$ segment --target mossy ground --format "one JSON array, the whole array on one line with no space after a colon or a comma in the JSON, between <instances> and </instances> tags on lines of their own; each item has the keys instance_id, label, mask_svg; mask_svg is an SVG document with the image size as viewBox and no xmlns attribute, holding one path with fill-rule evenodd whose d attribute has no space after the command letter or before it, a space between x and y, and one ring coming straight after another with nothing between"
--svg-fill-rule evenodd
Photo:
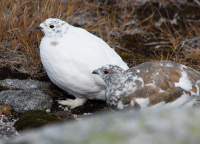
<instances>
[{"instance_id":1,"label":"mossy ground","mask_svg":"<svg viewBox=\"0 0 200 144\"><path fill-rule=\"evenodd\" d=\"M14 126L16 129L17 130L21 130L29 128L34 128L39 127L43 125L52 123L61 121L61 120L51 114L44 111L38 110L30 110L32 111L28 111L21 115L17 121L15 122Z\"/></svg>"}]
</instances>

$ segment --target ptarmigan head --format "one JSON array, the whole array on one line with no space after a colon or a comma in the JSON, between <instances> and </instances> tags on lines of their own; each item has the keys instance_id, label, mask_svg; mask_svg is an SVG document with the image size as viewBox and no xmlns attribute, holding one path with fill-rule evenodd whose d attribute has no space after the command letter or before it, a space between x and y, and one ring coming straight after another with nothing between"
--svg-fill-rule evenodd
<instances>
[{"instance_id":1,"label":"ptarmigan head","mask_svg":"<svg viewBox=\"0 0 200 144\"><path fill-rule=\"evenodd\" d=\"M124 81L127 77L125 73L125 70L120 67L116 65L105 65L93 71L92 74L96 74L102 78L105 82L107 85L108 87L110 84L114 85L112 84L117 84L125 82Z\"/></svg>"},{"instance_id":2,"label":"ptarmigan head","mask_svg":"<svg viewBox=\"0 0 200 144\"><path fill-rule=\"evenodd\" d=\"M66 22L59 19L54 18L51 18L47 19L36 28L36 29L40 29L45 33L45 37L46 36L49 38L59 38L63 36L65 34L66 34L69 27L69 24Z\"/></svg>"}]
</instances>

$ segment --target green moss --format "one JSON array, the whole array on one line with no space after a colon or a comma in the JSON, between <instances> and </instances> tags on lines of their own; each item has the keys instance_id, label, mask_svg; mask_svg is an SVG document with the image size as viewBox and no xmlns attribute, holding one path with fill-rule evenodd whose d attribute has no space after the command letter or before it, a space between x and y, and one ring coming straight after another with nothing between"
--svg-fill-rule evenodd
<instances>
[{"instance_id":1,"label":"green moss","mask_svg":"<svg viewBox=\"0 0 200 144\"><path fill-rule=\"evenodd\" d=\"M124 57L128 57L130 55L127 53L122 53L121 56Z\"/></svg>"},{"instance_id":2,"label":"green moss","mask_svg":"<svg viewBox=\"0 0 200 144\"><path fill-rule=\"evenodd\" d=\"M14 126L16 129L17 130L23 130L23 129L39 127L43 125L59 121L61 121L61 120L51 114L44 111L38 110L32 110L28 111L21 115L19 119L15 122Z\"/></svg>"},{"instance_id":3,"label":"green moss","mask_svg":"<svg viewBox=\"0 0 200 144\"><path fill-rule=\"evenodd\" d=\"M130 53L125 53L127 52L121 54L119 55L123 58L122 59L126 61L134 58L134 55Z\"/></svg>"},{"instance_id":4,"label":"green moss","mask_svg":"<svg viewBox=\"0 0 200 144\"><path fill-rule=\"evenodd\" d=\"M53 92L49 89L45 88L41 89L40 90L46 93L52 97L54 99L58 99L56 98L62 97L58 95Z\"/></svg>"}]
</instances>

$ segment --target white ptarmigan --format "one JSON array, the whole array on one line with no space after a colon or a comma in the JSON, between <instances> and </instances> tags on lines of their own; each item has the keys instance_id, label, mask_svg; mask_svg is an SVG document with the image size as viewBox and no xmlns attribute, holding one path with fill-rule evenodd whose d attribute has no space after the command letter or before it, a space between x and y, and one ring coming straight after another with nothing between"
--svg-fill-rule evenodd
<instances>
[{"instance_id":1,"label":"white ptarmigan","mask_svg":"<svg viewBox=\"0 0 200 144\"><path fill-rule=\"evenodd\" d=\"M105 81L107 85L106 92L106 101L109 107L113 110L119 110L128 109L137 110L142 108L151 107L167 106L172 107L179 107L185 105L192 105L196 99L199 95L200 83L200 73L193 69L177 63L166 61L158 61L154 62L147 62L131 68L125 71L118 66L114 65L106 65L100 68L93 71L93 73L98 75Z\"/></svg>"},{"instance_id":2,"label":"white ptarmigan","mask_svg":"<svg viewBox=\"0 0 200 144\"><path fill-rule=\"evenodd\" d=\"M128 66L123 61L120 56L101 39L85 30L85 29L75 27L62 20L53 18L47 19L36 28L40 29L44 32L45 36L42 38L40 46L40 55L42 63L48 75L52 82L62 89L66 91L77 98L74 100L65 100L59 101L60 104L67 105L71 106L71 108L81 105L88 99L100 99L105 100L105 94L106 84L99 76L91 74L93 70L102 66L106 64L113 64L118 65L124 69L128 69Z\"/></svg>"}]
</instances>

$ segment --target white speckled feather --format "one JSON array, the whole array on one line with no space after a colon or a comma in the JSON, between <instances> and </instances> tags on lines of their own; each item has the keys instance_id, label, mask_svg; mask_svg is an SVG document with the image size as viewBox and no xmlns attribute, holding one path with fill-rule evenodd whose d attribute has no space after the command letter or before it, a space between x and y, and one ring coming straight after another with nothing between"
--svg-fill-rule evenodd
<instances>
[{"instance_id":1,"label":"white speckled feather","mask_svg":"<svg viewBox=\"0 0 200 144\"><path fill-rule=\"evenodd\" d=\"M195 99L199 96L200 82L200 73L195 70L177 63L166 61L159 61L155 62L148 62L131 68L125 71L118 66L114 65L107 65L93 71L93 73L98 75L105 81L107 85L106 94L106 99L107 103L111 109L115 110L132 109L136 110L148 107L156 108L165 107L180 107L186 105L195 101Z\"/></svg>"}]
</instances>

